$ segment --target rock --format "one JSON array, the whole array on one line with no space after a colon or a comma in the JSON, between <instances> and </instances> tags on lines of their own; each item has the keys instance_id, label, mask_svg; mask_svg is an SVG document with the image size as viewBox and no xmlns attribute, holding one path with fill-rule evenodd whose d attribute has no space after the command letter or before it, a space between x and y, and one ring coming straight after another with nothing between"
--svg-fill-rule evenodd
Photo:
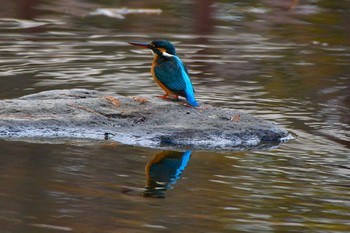
<instances>
[{"instance_id":1,"label":"rock","mask_svg":"<svg viewBox=\"0 0 350 233\"><path fill-rule=\"evenodd\" d=\"M127 97L119 95L109 96L97 91L81 89L73 89L69 90L59 90L47 91L14 99L0 101L0 138L8 140L20 140L50 143L57 143L68 140L72 142L82 140L109 140L131 145L156 148L177 149L220 150L231 150L264 149L275 147L290 137L289 133L271 122L252 117L251 115L232 110L210 107L206 110L188 107L181 101L168 101L153 97Z\"/></svg>"}]
</instances>

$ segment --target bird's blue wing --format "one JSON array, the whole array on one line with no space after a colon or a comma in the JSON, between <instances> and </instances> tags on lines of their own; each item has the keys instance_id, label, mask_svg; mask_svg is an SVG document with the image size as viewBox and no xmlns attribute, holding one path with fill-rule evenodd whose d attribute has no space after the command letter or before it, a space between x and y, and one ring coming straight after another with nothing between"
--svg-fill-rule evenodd
<instances>
[{"instance_id":1,"label":"bird's blue wing","mask_svg":"<svg viewBox=\"0 0 350 233\"><path fill-rule=\"evenodd\" d=\"M189 103L193 106L199 106L194 97L194 90L189 76L187 70L180 59L175 55L169 58L165 58L166 60L161 61L156 64L154 68L154 72L157 79L169 89L175 93L186 98Z\"/></svg>"},{"instance_id":2,"label":"bird's blue wing","mask_svg":"<svg viewBox=\"0 0 350 233\"><path fill-rule=\"evenodd\" d=\"M186 96L185 89L186 91L186 83L182 74L181 69L181 68L185 66L179 66L173 58L165 58L165 60L162 60L157 63L154 68L154 72L157 79L169 89L175 93L181 96Z\"/></svg>"}]
</instances>

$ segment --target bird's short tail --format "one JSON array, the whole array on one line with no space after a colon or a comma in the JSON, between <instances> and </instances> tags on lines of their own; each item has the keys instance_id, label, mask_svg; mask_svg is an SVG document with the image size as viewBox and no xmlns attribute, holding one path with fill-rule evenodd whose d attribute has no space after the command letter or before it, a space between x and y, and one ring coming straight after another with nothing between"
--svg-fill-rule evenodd
<instances>
[{"instance_id":1,"label":"bird's short tail","mask_svg":"<svg viewBox=\"0 0 350 233\"><path fill-rule=\"evenodd\" d=\"M187 95L186 98L187 102L192 106L194 107L198 107L199 105L197 101L196 100L193 95Z\"/></svg>"}]
</instances>

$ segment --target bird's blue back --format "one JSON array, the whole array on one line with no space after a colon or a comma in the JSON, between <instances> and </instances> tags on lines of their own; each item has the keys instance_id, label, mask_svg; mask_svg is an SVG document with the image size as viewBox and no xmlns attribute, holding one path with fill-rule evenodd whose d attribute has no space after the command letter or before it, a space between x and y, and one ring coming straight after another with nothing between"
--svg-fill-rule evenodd
<instances>
[{"instance_id":1,"label":"bird's blue back","mask_svg":"<svg viewBox=\"0 0 350 233\"><path fill-rule=\"evenodd\" d=\"M176 94L182 96L186 98L189 104L196 107L199 106L194 96L194 90L189 76L186 68L180 59L180 58L175 55L170 57L160 56L159 55L156 63L154 67L154 73L157 79L163 84L170 90Z\"/></svg>"}]
</instances>

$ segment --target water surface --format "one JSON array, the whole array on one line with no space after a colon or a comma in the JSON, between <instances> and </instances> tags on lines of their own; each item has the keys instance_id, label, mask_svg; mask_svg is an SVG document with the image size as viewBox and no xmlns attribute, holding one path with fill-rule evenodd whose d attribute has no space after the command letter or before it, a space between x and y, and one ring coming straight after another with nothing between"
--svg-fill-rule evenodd
<instances>
[{"instance_id":1,"label":"water surface","mask_svg":"<svg viewBox=\"0 0 350 233\"><path fill-rule=\"evenodd\" d=\"M149 51L138 49L129 45L128 41L148 42L158 38L168 39L176 45L178 54L188 66L198 100L207 104L235 109L275 122L295 135L296 139L270 151L212 152L185 151L179 152L130 147L108 142L48 144L0 141L0 218L1 232L151 232L155 231L180 232L350 232L350 91L350 54L349 1L314 0L302 1L294 8L288 10L290 2L281 0L241 1L149 1L145 2L113 1L54 1L32 0L28 1L5 1L0 12L0 99L13 98L46 90L69 88L86 88L125 95L162 94L160 88L156 86L149 73L152 57ZM89 14L99 8L122 8L119 15L93 16ZM143 9L136 14L129 9ZM156 12L145 12L144 9L156 9Z\"/></svg>"}]
</instances>

